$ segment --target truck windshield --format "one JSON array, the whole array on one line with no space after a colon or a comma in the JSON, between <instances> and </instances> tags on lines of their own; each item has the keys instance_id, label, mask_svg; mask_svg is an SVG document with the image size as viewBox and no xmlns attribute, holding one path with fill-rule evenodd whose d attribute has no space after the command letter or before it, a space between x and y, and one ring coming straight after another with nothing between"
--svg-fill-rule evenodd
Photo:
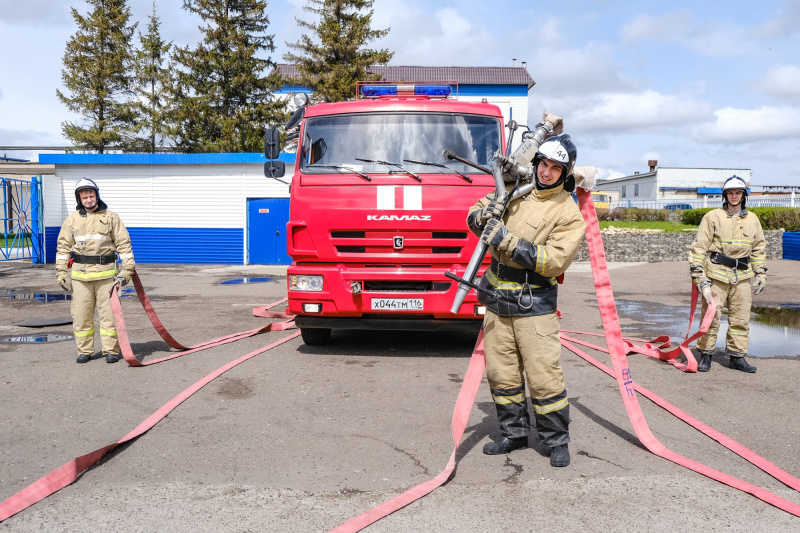
<instances>
[{"instance_id":1,"label":"truck windshield","mask_svg":"<svg viewBox=\"0 0 800 533\"><path fill-rule=\"evenodd\" d=\"M501 127L499 118L473 115L388 113L382 114L332 116L309 118L305 124L301 152L303 173L329 173L322 165L339 165L362 172L379 173L398 172L397 168L375 163L362 162L358 159L398 162L413 172L431 172L430 167L403 161L411 160L444 164L465 173L482 173L468 165L445 159L441 153L446 149L452 150L458 155L484 166L490 167L494 153L500 148Z\"/></svg>"}]
</instances>

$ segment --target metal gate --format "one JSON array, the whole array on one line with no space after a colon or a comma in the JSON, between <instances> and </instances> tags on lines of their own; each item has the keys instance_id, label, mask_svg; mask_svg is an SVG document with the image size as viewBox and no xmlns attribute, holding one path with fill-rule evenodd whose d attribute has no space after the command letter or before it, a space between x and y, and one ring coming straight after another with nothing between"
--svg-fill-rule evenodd
<instances>
[{"instance_id":1,"label":"metal gate","mask_svg":"<svg viewBox=\"0 0 800 533\"><path fill-rule=\"evenodd\" d=\"M34 264L44 263L43 243L42 190L42 182L41 177L33 177L29 180L14 179L0 177L0 188L2 188L2 241L0 241L0 261L31 259Z\"/></svg>"}]
</instances>

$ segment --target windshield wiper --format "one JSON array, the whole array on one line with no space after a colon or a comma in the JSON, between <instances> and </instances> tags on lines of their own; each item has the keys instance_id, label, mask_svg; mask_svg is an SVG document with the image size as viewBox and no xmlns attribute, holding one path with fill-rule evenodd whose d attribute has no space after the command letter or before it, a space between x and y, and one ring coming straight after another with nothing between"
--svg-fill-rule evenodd
<instances>
[{"instance_id":1,"label":"windshield wiper","mask_svg":"<svg viewBox=\"0 0 800 533\"><path fill-rule=\"evenodd\" d=\"M349 167L337 165L327 165L311 164L304 167L309 168L329 168L334 169L342 173L344 172L358 175L364 178L369 181L373 180L371 177L365 174L355 170Z\"/></svg>"},{"instance_id":2,"label":"windshield wiper","mask_svg":"<svg viewBox=\"0 0 800 533\"><path fill-rule=\"evenodd\" d=\"M438 171L438 169L445 168L459 175L471 183L472 182L472 178L453 168L443 164L432 162L425 162L413 160L404 159L403 161L409 163L436 167ZM440 169L439 171L443 173Z\"/></svg>"},{"instance_id":3,"label":"windshield wiper","mask_svg":"<svg viewBox=\"0 0 800 533\"><path fill-rule=\"evenodd\" d=\"M392 166L396 167L417 179L418 181L422 181L421 177L407 169L401 164L387 161L357 158L355 158L356 160L369 163L385 165L386 166Z\"/></svg>"}]
</instances>

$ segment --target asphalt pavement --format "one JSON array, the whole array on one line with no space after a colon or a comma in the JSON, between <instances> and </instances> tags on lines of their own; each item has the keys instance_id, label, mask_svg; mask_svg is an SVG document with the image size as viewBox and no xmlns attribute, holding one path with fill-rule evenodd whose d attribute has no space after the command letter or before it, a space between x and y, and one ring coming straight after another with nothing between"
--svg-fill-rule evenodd
<instances>
[{"instance_id":1,"label":"asphalt pavement","mask_svg":"<svg viewBox=\"0 0 800 533\"><path fill-rule=\"evenodd\" d=\"M452 413L476 337L466 333L334 332L330 345L310 347L295 339L242 363L202 388L143 436L114 450L72 484L0 524L0 531L175 532L323 532L438 474L445 466L453 447L450 429ZM369 532L619 531L800 531L800 518L650 453L636 438L615 381L565 349L562 358L571 405L572 465L554 470L533 436L530 448L499 457L481 454L484 443L500 438L486 380L481 385L458 455L459 465L450 481L427 496L368 527ZM292 332L271 332L141 369L107 362L101 357L79 366L69 325L33 329L16 326L23 321L69 316L69 302L61 298L52 266L38 267L19 261L0 264L0 336L67 336L66 342L0 343L0 502L68 461L120 439L169 400L212 371ZM684 374L670 364L640 355L628 356L634 380L705 423L747 447L800 478L798 357L760 357L751 360L759 369L755 375L731 370L719 352L707 374ZM286 296L285 268L264 266L139 265L138 272L164 326L186 346L269 323L251 310ZM668 448L800 504L800 495L647 400L639 398L650 430ZM614 263L609 267L616 298L687 309L680 328L688 326L690 287L686 263ZM563 329L602 332L589 265L578 262L568 271L559 298ZM134 352L146 361L172 353L153 329L133 293L124 292L123 306ZM795 261L770 261L768 289L754 300L760 306L800 305L800 279ZM652 329L649 315L621 317L627 334ZM272 278L256 282L220 283L242 279ZM607 354L591 353L610 366Z\"/></svg>"}]
</instances>

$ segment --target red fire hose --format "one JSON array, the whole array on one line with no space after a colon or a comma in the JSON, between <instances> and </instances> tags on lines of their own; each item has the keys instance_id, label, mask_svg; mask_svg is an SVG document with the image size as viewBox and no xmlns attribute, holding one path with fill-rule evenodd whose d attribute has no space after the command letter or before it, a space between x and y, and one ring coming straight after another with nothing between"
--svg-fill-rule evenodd
<instances>
[{"instance_id":1,"label":"red fire hose","mask_svg":"<svg viewBox=\"0 0 800 533\"><path fill-rule=\"evenodd\" d=\"M733 451L793 489L800 491L800 481L764 458L728 437L712 429L635 382L628 366L626 356L632 353L640 353L666 361L687 372L696 372L697 363L688 347L689 343L706 332L715 312L714 303L710 304L697 334L687 336L678 347L671 349L668 337L660 337L648 342L622 337L594 205L589 192L578 189L580 209L587 223L587 239L596 291L608 349L569 337L566 333L581 333L563 330L561 337L564 346L617 380L622 398L637 437L653 453L706 476L748 493L800 518L800 506L763 489L684 457L668 449L652 435L638 402L637 392ZM72 460L0 504L0 522L76 480L80 473L98 462L107 451L144 433L195 392L226 371L254 356L298 336L299 331L227 364L183 391L119 441ZM456 456L485 368L482 331L472 355L455 407L451 428L454 441L454 449L446 466L436 477L401 494L335 528L334 532L341 533L358 531L428 494L448 480L456 467ZM126 361L133 366L143 366L163 361L267 331L276 331L292 327L291 320L231 335L186 348L173 339L162 325L145 294L138 276L134 276L134 283L143 306L160 335L171 346L185 351L142 364L132 355L120 307L117 284L112 290L112 300L121 348ZM573 345L579 344L610 354L614 369L609 368ZM285 314L272 312L265 308L255 308L256 316L287 318ZM696 287L693 291L689 332L698 298ZM683 353L688 363L680 363L675 359Z\"/></svg>"},{"instance_id":2,"label":"red fire hose","mask_svg":"<svg viewBox=\"0 0 800 533\"><path fill-rule=\"evenodd\" d=\"M263 352L267 351L300 335L298 331L241 357L223 366L195 383L171 400L129 433L116 442L74 459L36 481L0 504L0 522L23 510L75 481L81 473L100 461L104 454L118 446L134 439L146 432L184 401L207 384L232 368ZM294 327L293 319L244 332L237 333L187 348L176 342L163 326L152 307L145 293L138 275L134 274L133 280L140 300L154 326L164 340L172 347L186 350L170 356L142 363L135 358L131 350L119 300L119 284L114 284L111 293L111 298L121 350L127 362L132 366L145 366L230 342L268 331L280 331ZM259 307L253 310L256 316L267 316L275 318L289 318L285 314L271 312L267 309L286 300L284 299L266 307Z\"/></svg>"},{"instance_id":3,"label":"red fire hose","mask_svg":"<svg viewBox=\"0 0 800 533\"><path fill-rule=\"evenodd\" d=\"M686 458L668 449L652 435L639 405L636 391L679 418L722 444L793 489L800 491L799 480L732 439L712 429L633 381L626 357L629 353L640 353L666 361L687 372L696 372L697 362L688 347L690 342L706 333L717 307L710 302L698 333L687 336L677 348L670 350L669 337L659 337L642 345L633 344L634 339L623 339L612 291L602 239L593 202L589 192L578 188L579 205L587 226L586 234L593 276L608 349L586 343L564 335L567 330L562 331L562 345L617 379L624 404L638 438L651 452L706 476L748 493L791 514L800 517L800 506L765 490ZM466 425L485 367L483 336L481 332L457 400L452 423L452 430L455 448L445 469L433 479L407 491L333 529L331 533L350 533L358 531L431 492L448 480L455 467L455 455ZM610 369L575 347L572 343L583 344L597 350L610 353L614 369ZM693 287L689 332L698 298L697 288ZM687 364L679 363L675 358L682 353L686 356Z\"/></svg>"}]
</instances>

